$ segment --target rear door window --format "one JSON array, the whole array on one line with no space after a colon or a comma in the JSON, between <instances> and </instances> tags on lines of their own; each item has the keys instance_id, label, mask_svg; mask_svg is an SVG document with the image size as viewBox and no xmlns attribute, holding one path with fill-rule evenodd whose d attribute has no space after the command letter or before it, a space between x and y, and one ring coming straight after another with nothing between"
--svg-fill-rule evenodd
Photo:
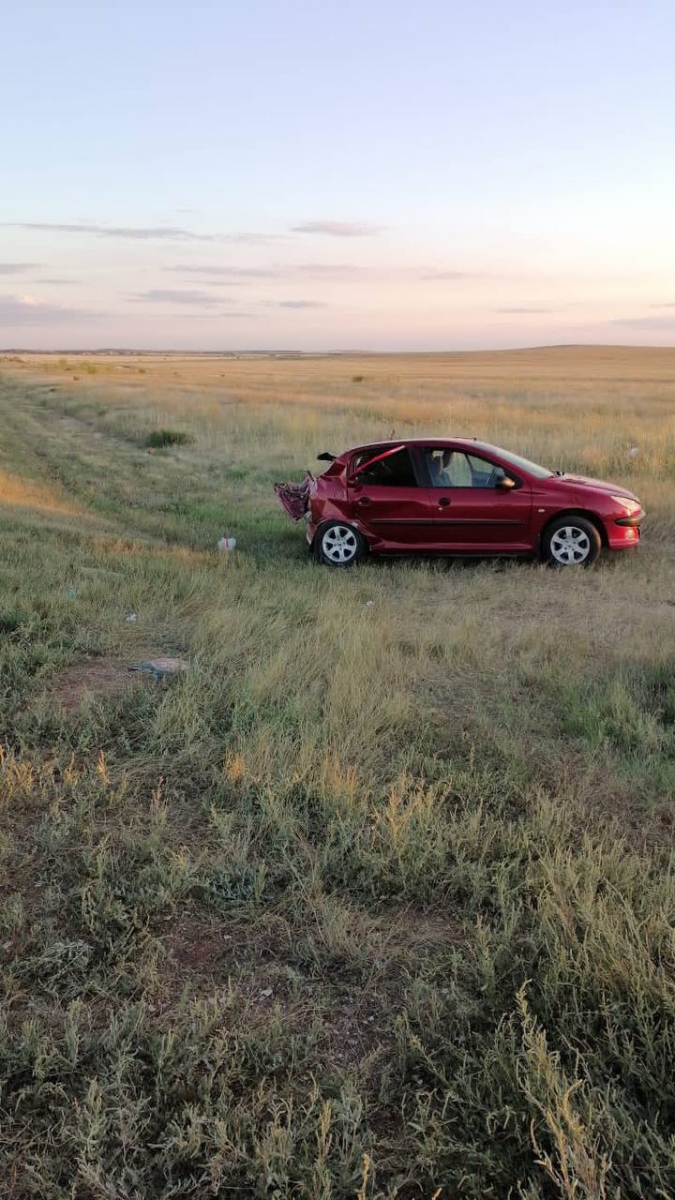
<instances>
[{"instance_id":1,"label":"rear door window","mask_svg":"<svg viewBox=\"0 0 675 1200\"><path fill-rule=\"evenodd\" d=\"M385 448L372 448L355 456L352 461L350 473L354 483L377 487L417 487L417 481L410 452L406 446L393 450Z\"/></svg>"}]
</instances>

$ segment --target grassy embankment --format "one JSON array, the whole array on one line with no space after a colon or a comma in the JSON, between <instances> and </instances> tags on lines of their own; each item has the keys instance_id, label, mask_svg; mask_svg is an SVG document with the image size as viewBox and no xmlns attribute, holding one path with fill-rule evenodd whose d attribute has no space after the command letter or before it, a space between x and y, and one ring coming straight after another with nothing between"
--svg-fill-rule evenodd
<instances>
[{"instance_id":1,"label":"grassy embankment","mask_svg":"<svg viewBox=\"0 0 675 1200\"><path fill-rule=\"evenodd\" d=\"M0 362L1 901L0 1196L68 1200L189 1196L475 1200L669 1197L675 1189L675 869L671 850L675 772L675 553L675 352L552 351L517 355L292 360L37 359ZM476 433L557 466L615 479L635 489L650 511L642 549L588 572L554 572L532 564L375 563L343 574L317 568L271 492L272 482L314 466L316 452L386 435ZM188 657L188 675L166 686L128 674L127 666L156 652ZM239 539L236 556L221 558L214 543L226 531ZM165 428L189 440L161 448Z\"/></svg>"}]
</instances>

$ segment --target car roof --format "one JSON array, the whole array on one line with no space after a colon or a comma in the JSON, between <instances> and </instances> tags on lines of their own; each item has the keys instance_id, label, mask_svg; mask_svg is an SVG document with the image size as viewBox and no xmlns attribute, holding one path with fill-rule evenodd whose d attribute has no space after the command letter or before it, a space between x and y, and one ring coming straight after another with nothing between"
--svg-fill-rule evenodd
<instances>
[{"instance_id":1,"label":"car roof","mask_svg":"<svg viewBox=\"0 0 675 1200\"><path fill-rule=\"evenodd\" d=\"M416 438L386 439L353 447L342 453L341 458L372 449L383 449L408 446L420 446L430 448L442 448L450 445L472 449L479 448L499 454L500 451L498 447L474 438L455 437L441 438Z\"/></svg>"}]
</instances>

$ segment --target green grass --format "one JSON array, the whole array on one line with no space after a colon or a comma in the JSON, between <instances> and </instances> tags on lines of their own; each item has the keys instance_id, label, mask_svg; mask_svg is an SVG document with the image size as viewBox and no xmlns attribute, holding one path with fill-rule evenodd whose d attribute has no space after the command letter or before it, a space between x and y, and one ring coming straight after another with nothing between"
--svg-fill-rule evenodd
<instances>
[{"instance_id":1,"label":"green grass","mask_svg":"<svg viewBox=\"0 0 675 1200\"><path fill-rule=\"evenodd\" d=\"M132 404L99 381L46 393L39 380L7 373L0 381L4 455L0 460L0 890L0 1196L46 1200L209 1196L314 1200L504 1200L654 1200L675 1190L675 860L671 850L675 769L672 633L674 478L663 469L641 552L581 574L550 571L535 564L374 563L344 575L317 568L271 492L271 482L312 465L307 451L363 439L368 419L337 413L312 433L281 407L229 402L202 415L193 396L168 397L150 383ZM156 653L187 657L188 674L164 684L130 675L127 666ZM140 441L171 410L192 440L149 456ZM610 476L615 434L609 405L584 469ZM567 406L553 400L547 421L567 438ZM518 439L518 416L508 425L509 390L502 402L505 441ZM235 555L217 554L223 531L238 537ZM537 398L513 390L514 414ZM489 397L475 422L496 420Z\"/></svg>"}]
</instances>

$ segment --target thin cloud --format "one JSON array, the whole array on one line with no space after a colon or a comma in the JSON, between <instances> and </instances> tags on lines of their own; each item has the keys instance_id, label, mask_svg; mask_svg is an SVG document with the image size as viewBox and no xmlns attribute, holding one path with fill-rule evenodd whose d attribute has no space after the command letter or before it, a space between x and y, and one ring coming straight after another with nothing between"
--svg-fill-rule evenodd
<instances>
[{"instance_id":1,"label":"thin cloud","mask_svg":"<svg viewBox=\"0 0 675 1200\"><path fill-rule=\"evenodd\" d=\"M250 232L239 232L241 233L225 234L219 235L216 240L228 243L258 245L262 245L286 240L285 235L279 234L266 234Z\"/></svg>"},{"instance_id":2,"label":"thin cloud","mask_svg":"<svg viewBox=\"0 0 675 1200\"><path fill-rule=\"evenodd\" d=\"M310 277L320 279L346 279L376 277L376 272L367 272L362 268L349 264L300 263L302 264L276 264L266 267L245 267L234 265L212 265L200 266L195 264L170 266L162 268L165 272L197 276L203 279L225 282L247 282L257 280L286 280L299 277Z\"/></svg>"},{"instance_id":3,"label":"thin cloud","mask_svg":"<svg viewBox=\"0 0 675 1200\"><path fill-rule=\"evenodd\" d=\"M650 307L654 309L668 309L675 308L675 302L667 302L663 303L657 304L652 304Z\"/></svg>"},{"instance_id":4,"label":"thin cloud","mask_svg":"<svg viewBox=\"0 0 675 1200\"><path fill-rule=\"evenodd\" d=\"M146 240L160 240L184 242L198 242L252 245L263 245L285 240L287 235L259 233L251 231L220 234L200 234L180 226L165 225L153 226L115 226L82 221L70 223L36 222L0 222L0 227L22 229L31 231L94 236L117 239ZM186 214L197 214L201 210L183 209L174 211Z\"/></svg>"},{"instance_id":5,"label":"thin cloud","mask_svg":"<svg viewBox=\"0 0 675 1200\"><path fill-rule=\"evenodd\" d=\"M645 317L639 318L635 317L613 319L609 323L614 326L629 328L649 330L660 330L675 331L675 314L671 316L655 317Z\"/></svg>"},{"instance_id":6,"label":"thin cloud","mask_svg":"<svg viewBox=\"0 0 675 1200\"><path fill-rule=\"evenodd\" d=\"M386 266L380 267L366 267L350 263L310 262L296 263L274 263L266 267L248 267L231 264L223 265L178 264L161 268L166 272L196 276L206 279L226 281L235 280L288 280L300 278L333 281L350 281L363 282L416 279L426 281L449 281L458 282L486 277L478 273L456 270L447 270L431 268Z\"/></svg>"},{"instance_id":7,"label":"thin cloud","mask_svg":"<svg viewBox=\"0 0 675 1200\"><path fill-rule=\"evenodd\" d=\"M225 242L254 245L259 244L264 244L280 240L285 240L285 235L279 234L268 234L250 231L242 231L237 233L214 235L214 240ZM189 207L183 207L172 210L175 214L184 215L204 215L204 209Z\"/></svg>"},{"instance_id":8,"label":"thin cloud","mask_svg":"<svg viewBox=\"0 0 675 1200\"><path fill-rule=\"evenodd\" d=\"M318 235L342 238L354 238L375 236L382 232L384 227L365 223L325 220L313 220L291 227L291 233Z\"/></svg>"},{"instance_id":9,"label":"thin cloud","mask_svg":"<svg viewBox=\"0 0 675 1200\"><path fill-rule=\"evenodd\" d=\"M391 266L377 267L365 267L349 263L311 263L297 264L288 272L319 279L338 280L375 281L397 279L407 280L414 279L425 281L460 281L479 278L478 274L463 271L428 268L415 268Z\"/></svg>"},{"instance_id":10,"label":"thin cloud","mask_svg":"<svg viewBox=\"0 0 675 1200\"><path fill-rule=\"evenodd\" d=\"M45 264L33 263L13 262L5 263L0 261L0 275L15 275L36 269L42 268Z\"/></svg>"},{"instance_id":11,"label":"thin cloud","mask_svg":"<svg viewBox=\"0 0 675 1200\"><path fill-rule=\"evenodd\" d=\"M145 227L127 226L111 226L88 223L4 222L1 227L28 230L32 231L94 236L117 239L185 241L211 242L215 240L214 235L198 234L180 227L168 226Z\"/></svg>"},{"instance_id":12,"label":"thin cloud","mask_svg":"<svg viewBox=\"0 0 675 1200\"><path fill-rule=\"evenodd\" d=\"M51 325L55 323L66 323L76 319L91 319L104 315L93 311L66 307L55 305L33 296L6 296L0 296L0 327L30 326Z\"/></svg>"},{"instance_id":13,"label":"thin cloud","mask_svg":"<svg viewBox=\"0 0 675 1200\"><path fill-rule=\"evenodd\" d=\"M151 289L143 292L134 294L131 298L134 302L147 303L173 304L203 307L219 307L228 301L203 290L159 289Z\"/></svg>"},{"instance_id":14,"label":"thin cloud","mask_svg":"<svg viewBox=\"0 0 675 1200\"><path fill-rule=\"evenodd\" d=\"M329 306L324 302L308 300L288 300L276 302L279 307L294 309L304 309L325 308Z\"/></svg>"},{"instance_id":15,"label":"thin cloud","mask_svg":"<svg viewBox=\"0 0 675 1200\"><path fill-rule=\"evenodd\" d=\"M508 307L498 308L492 311L497 313L520 314L550 314L559 311L555 309L543 307L517 307Z\"/></svg>"},{"instance_id":16,"label":"thin cloud","mask_svg":"<svg viewBox=\"0 0 675 1200\"><path fill-rule=\"evenodd\" d=\"M224 311L206 315L197 313L187 313L181 314L180 318L181 322L186 321L197 320L203 323L206 321L237 320L258 320L260 315L259 313L236 311Z\"/></svg>"},{"instance_id":17,"label":"thin cloud","mask_svg":"<svg viewBox=\"0 0 675 1200\"><path fill-rule=\"evenodd\" d=\"M233 266L213 266L186 265L182 266L173 266L161 268L163 271L173 273L195 275L212 278L219 280L242 279L246 280L259 278L264 279L276 277L279 273L278 268L252 268Z\"/></svg>"},{"instance_id":18,"label":"thin cloud","mask_svg":"<svg viewBox=\"0 0 675 1200\"><path fill-rule=\"evenodd\" d=\"M366 278L375 274L352 264L337 264L307 263L297 265L294 269L297 274L320 279L343 279Z\"/></svg>"},{"instance_id":19,"label":"thin cloud","mask_svg":"<svg viewBox=\"0 0 675 1200\"><path fill-rule=\"evenodd\" d=\"M63 278L50 277L46 278L39 278L35 281L40 284L55 285L69 285L78 283L79 281L74 278Z\"/></svg>"},{"instance_id":20,"label":"thin cloud","mask_svg":"<svg viewBox=\"0 0 675 1200\"><path fill-rule=\"evenodd\" d=\"M478 277L474 274L458 270L426 269L418 273L415 272L418 278L425 281L458 281Z\"/></svg>"}]
</instances>

